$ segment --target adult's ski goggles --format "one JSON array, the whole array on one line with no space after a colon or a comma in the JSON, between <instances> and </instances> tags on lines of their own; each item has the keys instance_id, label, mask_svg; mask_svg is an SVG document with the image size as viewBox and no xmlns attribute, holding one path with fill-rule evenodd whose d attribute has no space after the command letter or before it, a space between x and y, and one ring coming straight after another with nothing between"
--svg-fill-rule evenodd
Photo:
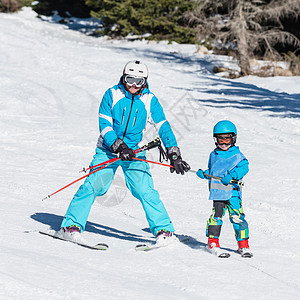
<instances>
[{"instance_id":1,"label":"adult's ski goggles","mask_svg":"<svg viewBox=\"0 0 300 300\"><path fill-rule=\"evenodd\" d=\"M135 77L131 75L125 75L124 79L125 83L129 85L130 87L134 85L137 87L140 87L144 85L145 83L145 78L141 77Z\"/></svg>"}]
</instances>

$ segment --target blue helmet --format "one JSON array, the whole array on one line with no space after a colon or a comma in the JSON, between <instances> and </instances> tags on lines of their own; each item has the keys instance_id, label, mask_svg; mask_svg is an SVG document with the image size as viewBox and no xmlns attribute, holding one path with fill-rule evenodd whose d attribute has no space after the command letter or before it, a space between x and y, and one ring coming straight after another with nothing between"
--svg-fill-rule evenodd
<instances>
[{"instance_id":1,"label":"blue helmet","mask_svg":"<svg viewBox=\"0 0 300 300\"><path fill-rule=\"evenodd\" d=\"M235 125L230 121L226 120L221 120L223 121L220 121L214 126L213 131L213 135L214 137L219 134L232 133L235 137L237 134L237 130Z\"/></svg>"}]
</instances>

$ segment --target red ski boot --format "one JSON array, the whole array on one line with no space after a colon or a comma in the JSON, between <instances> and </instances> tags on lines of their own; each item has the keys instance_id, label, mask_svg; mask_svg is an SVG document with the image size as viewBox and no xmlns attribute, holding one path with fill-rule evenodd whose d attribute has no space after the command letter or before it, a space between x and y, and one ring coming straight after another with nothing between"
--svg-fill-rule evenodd
<instances>
[{"instance_id":1,"label":"red ski boot","mask_svg":"<svg viewBox=\"0 0 300 300\"><path fill-rule=\"evenodd\" d=\"M208 244L206 248L208 252L217 256L218 257L222 258L226 258L230 257L230 254L225 250L221 249L219 243L219 239L215 238L208 238Z\"/></svg>"},{"instance_id":2,"label":"red ski boot","mask_svg":"<svg viewBox=\"0 0 300 300\"><path fill-rule=\"evenodd\" d=\"M208 248L211 249L214 247L220 248L219 241L219 239L215 238L208 238Z\"/></svg>"},{"instance_id":3,"label":"red ski boot","mask_svg":"<svg viewBox=\"0 0 300 300\"><path fill-rule=\"evenodd\" d=\"M238 247L239 247L238 251L241 255L243 257L250 258L254 255L253 254L250 250L249 248L248 239L244 240L238 241Z\"/></svg>"}]
</instances>

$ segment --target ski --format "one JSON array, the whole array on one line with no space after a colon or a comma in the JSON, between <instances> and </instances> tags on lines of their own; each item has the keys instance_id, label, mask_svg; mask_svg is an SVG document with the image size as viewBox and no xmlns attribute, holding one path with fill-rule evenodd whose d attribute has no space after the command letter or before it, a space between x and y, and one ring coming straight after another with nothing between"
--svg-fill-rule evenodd
<instances>
[{"instance_id":1,"label":"ski","mask_svg":"<svg viewBox=\"0 0 300 300\"><path fill-rule=\"evenodd\" d=\"M183 237L177 236L176 240L174 240L168 244L161 244L155 243L150 245L148 244L139 244L135 246L135 250L138 251L143 251L148 252L146 251L151 251L166 247L170 245L172 245L179 242L183 243L189 240L189 237Z\"/></svg>"},{"instance_id":2,"label":"ski","mask_svg":"<svg viewBox=\"0 0 300 300\"><path fill-rule=\"evenodd\" d=\"M139 244L135 246L135 250L138 251L150 251L158 249L162 247L163 246L154 245L156 244L152 245L143 244Z\"/></svg>"},{"instance_id":3,"label":"ski","mask_svg":"<svg viewBox=\"0 0 300 300\"><path fill-rule=\"evenodd\" d=\"M84 241L83 240L79 241L72 240L64 238L59 231L51 230L47 230L49 231L39 231L40 234L49 236L55 239L57 239L73 243L78 245L82 247L94 250L106 250L110 247L107 244L101 243L94 245L90 245Z\"/></svg>"},{"instance_id":4,"label":"ski","mask_svg":"<svg viewBox=\"0 0 300 300\"><path fill-rule=\"evenodd\" d=\"M208 248L208 245L207 247L206 245L205 250L214 255L220 258L228 258L230 257L230 253L225 250L218 247Z\"/></svg>"},{"instance_id":5,"label":"ski","mask_svg":"<svg viewBox=\"0 0 300 300\"><path fill-rule=\"evenodd\" d=\"M238 252L241 256L241 257L246 258L252 258L253 256L253 254L249 249L245 248L241 248L243 249L239 249Z\"/></svg>"}]
</instances>

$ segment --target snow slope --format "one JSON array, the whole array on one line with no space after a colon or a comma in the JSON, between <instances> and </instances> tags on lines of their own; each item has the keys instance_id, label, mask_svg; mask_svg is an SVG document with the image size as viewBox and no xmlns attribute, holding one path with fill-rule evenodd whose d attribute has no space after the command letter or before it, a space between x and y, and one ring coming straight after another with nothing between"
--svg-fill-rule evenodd
<instances>
[{"instance_id":1,"label":"snow slope","mask_svg":"<svg viewBox=\"0 0 300 300\"><path fill-rule=\"evenodd\" d=\"M286 78L261 78L251 77L234 80L219 78L211 73L214 63L233 64L228 58L215 56L202 56L195 54L195 46L160 43L110 41L88 37L59 25L39 20L29 8L17 14L0 14L0 134L1 138L0 253L0 299L247 299L300 299L299 221L300 215L299 189L300 105L300 77ZM191 241L148 253L136 253L133 247L141 241L153 242L141 205L126 189L121 172L117 174L115 181L107 195L95 201L84 236L88 241L109 243L110 249L105 252L94 251L38 234L38 230L52 228L57 229L72 197L80 184L74 185L45 201L40 200L83 174L77 172L87 166L91 160L98 135L97 113L100 100L106 89L119 81L124 63L135 58L143 60L150 69L150 87L164 105L166 114L176 134L184 157L195 170L206 167L208 156L214 145L211 135L213 124L222 119L229 119L236 123L238 130L238 144L250 162L251 172L245 177L244 208L250 227L250 244L255 256L251 259L242 259L234 251L236 247L232 226L225 215L221 238L222 246L232 251L231 259L218 259L204 251L206 221L211 212L206 183L191 173L184 176L170 174L168 168L152 165L154 181L179 235L189 236ZM148 141L157 135L150 128L145 136ZM157 150L149 152L149 159L158 160Z\"/></svg>"}]
</instances>

